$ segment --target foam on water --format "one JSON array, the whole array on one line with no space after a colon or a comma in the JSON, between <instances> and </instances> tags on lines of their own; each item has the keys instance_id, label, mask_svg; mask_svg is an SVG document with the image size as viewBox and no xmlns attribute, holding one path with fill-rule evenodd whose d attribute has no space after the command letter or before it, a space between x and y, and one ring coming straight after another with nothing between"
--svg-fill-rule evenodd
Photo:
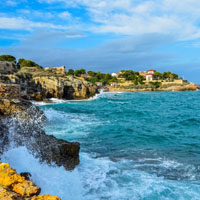
<instances>
[{"instance_id":1,"label":"foam on water","mask_svg":"<svg viewBox=\"0 0 200 200\"><path fill-rule=\"evenodd\" d=\"M5 153L2 160L9 163L20 172L28 171L33 175L33 179L35 183L42 187L42 192L60 196L64 200L72 199L81 200L141 200L177 200L200 199L200 164L199 154L200 144L199 130L200 114L199 93L178 92L164 92L160 93L148 92L143 93L101 93L94 101L66 102L59 104L41 106L47 117L48 121L44 128L47 133L55 135L60 138L72 141L77 141L81 143L80 164L74 171L70 172L65 171L62 167L51 167L45 164L40 163L28 153L24 147L13 149Z\"/></svg>"},{"instance_id":2,"label":"foam on water","mask_svg":"<svg viewBox=\"0 0 200 200\"><path fill-rule=\"evenodd\" d=\"M56 110L50 108L46 108L43 110L45 115L47 118L47 124L45 127L46 132L50 134L53 134L57 136L62 135L60 136L67 135L68 135L70 139L70 135L74 137L76 135L87 135L89 132L89 128L95 124L97 125L103 123L99 121L98 120L95 116L96 115L89 115L82 113L68 113Z\"/></svg>"},{"instance_id":3,"label":"foam on water","mask_svg":"<svg viewBox=\"0 0 200 200\"><path fill-rule=\"evenodd\" d=\"M81 164L74 170L70 172L65 170L63 167L51 167L44 163L42 164L30 154L28 152L25 147L19 147L5 152L2 158L2 162L9 162L12 167L16 168L18 173L25 172L30 172L32 175L32 181L42 188L42 194L58 195L64 200L76 200L109 199L113 200L142 199L156 200L163 199L200 199L200 192L199 183L191 182L192 183L183 182L182 183L166 180L161 177L159 178L153 175L131 168L131 161L125 160L118 162L113 162L106 158L97 158L93 155L81 153Z\"/></svg>"},{"instance_id":4,"label":"foam on water","mask_svg":"<svg viewBox=\"0 0 200 200\"><path fill-rule=\"evenodd\" d=\"M46 105L66 103L73 102L81 102L88 101L92 101L97 99L104 94L103 90L100 90L100 92L96 94L94 94L96 95L87 99L77 100L65 100L56 98L52 98L51 97L50 102L46 102L40 101L42 102L38 101L40 102L36 101L30 101L35 105L42 106Z\"/></svg>"}]
</instances>

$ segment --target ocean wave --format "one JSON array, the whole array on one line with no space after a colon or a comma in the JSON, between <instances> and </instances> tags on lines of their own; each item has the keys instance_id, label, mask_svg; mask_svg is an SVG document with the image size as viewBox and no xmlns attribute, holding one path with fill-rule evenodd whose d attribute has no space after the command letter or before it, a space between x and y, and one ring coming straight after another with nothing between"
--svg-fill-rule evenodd
<instances>
[{"instance_id":1,"label":"ocean wave","mask_svg":"<svg viewBox=\"0 0 200 200\"><path fill-rule=\"evenodd\" d=\"M153 174L147 173L140 170L130 168L131 164L129 160L123 160L119 162L113 162L107 158L96 158L95 155L83 153L80 154L81 163L74 171L65 171L63 167L48 166L47 164L43 163L42 164L30 154L28 152L25 147L19 147L5 152L2 158L2 162L9 162L12 167L16 168L18 173L25 172L30 172L32 175L32 181L42 188L42 194L46 193L59 196L64 200L77 200L108 199L112 200L155 199L200 199L200 188L198 183L194 182L179 182L170 180L166 180L161 177L158 177ZM174 164L171 162L170 166Z\"/></svg>"}]
</instances>

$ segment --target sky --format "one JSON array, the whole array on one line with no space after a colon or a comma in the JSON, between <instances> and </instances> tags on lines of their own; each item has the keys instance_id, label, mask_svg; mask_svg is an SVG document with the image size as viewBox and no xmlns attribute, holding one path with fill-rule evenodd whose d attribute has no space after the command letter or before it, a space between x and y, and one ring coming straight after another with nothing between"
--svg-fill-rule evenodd
<instances>
[{"instance_id":1,"label":"sky","mask_svg":"<svg viewBox=\"0 0 200 200\"><path fill-rule=\"evenodd\" d=\"M200 0L90 0L0 0L0 54L11 54L18 58L24 58L33 60L44 67L52 67L65 65L67 69L71 68L75 69L82 68L89 70L105 72L117 72L123 69L131 69L137 71L143 71L152 68L160 72L169 71L177 73L184 78L200 84Z\"/></svg>"}]
</instances>

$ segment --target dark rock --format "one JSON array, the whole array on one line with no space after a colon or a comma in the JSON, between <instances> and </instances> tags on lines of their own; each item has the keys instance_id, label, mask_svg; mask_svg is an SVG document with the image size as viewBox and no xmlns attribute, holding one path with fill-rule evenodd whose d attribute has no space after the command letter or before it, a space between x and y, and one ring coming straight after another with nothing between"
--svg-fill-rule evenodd
<instances>
[{"instance_id":1,"label":"dark rock","mask_svg":"<svg viewBox=\"0 0 200 200\"><path fill-rule=\"evenodd\" d=\"M32 176L29 172L24 172L19 174L25 178L25 180L30 181L30 180Z\"/></svg>"},{"instance_id":2,"label":"dark rock","mask_svg":"<svg viewBox=\"0 0 200 200\"><path fill-rule=\"evenodd\" d=\"M59 166L64 166L67 170L71 170L75 168L75 166L79 164L79 156L80 144L75 142L68 142L64 140L58 139L51 135L46 135L42 128L43 121L46 119L43 112L37 107L33 105L29 102L22 100L18 100L0 99L0 147L0 152L4 151L8 148L11 143L17 146L25 146L37 159L38 157L41 162L45 161L49 164L55 164Z\"/></svg>"},{"instance_id":3,"label":"dark rock","mask_svg":"<svg viewBox=\"0 0 200 200\"><path fill-rule=\"evenodd\" d=\"M18 68L16 64L13 62L0 61L0 73L5 74L11 74L15 72L17 72Z\"/></svg>"}]
</instances>

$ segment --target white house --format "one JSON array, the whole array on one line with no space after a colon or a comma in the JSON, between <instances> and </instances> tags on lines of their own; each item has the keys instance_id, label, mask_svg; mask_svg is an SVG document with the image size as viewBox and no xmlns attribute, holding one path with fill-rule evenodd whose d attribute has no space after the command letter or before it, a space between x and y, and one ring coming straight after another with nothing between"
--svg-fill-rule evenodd
<instances>
[{"instance_id":1,"label":"white house","mask_svg":"<svg viewBox=\"0 0 200 200\"><path fill-rule=\"evenodd\" d=\"M112 75L111 73L112 77L116 77L117 75L117 73L112 73Z\"/></svg>"},{"instance_id":2,"label":"white house","mask_svg":"<svg viewBox=\"0 0 200 200\"><path fill-rule=\"evenodd\" d=\"M155 70L151 69L147 71L146 76L146 81L150 81L154 80L154 73L157 71Z\"/></svg>"}]
</instances>

